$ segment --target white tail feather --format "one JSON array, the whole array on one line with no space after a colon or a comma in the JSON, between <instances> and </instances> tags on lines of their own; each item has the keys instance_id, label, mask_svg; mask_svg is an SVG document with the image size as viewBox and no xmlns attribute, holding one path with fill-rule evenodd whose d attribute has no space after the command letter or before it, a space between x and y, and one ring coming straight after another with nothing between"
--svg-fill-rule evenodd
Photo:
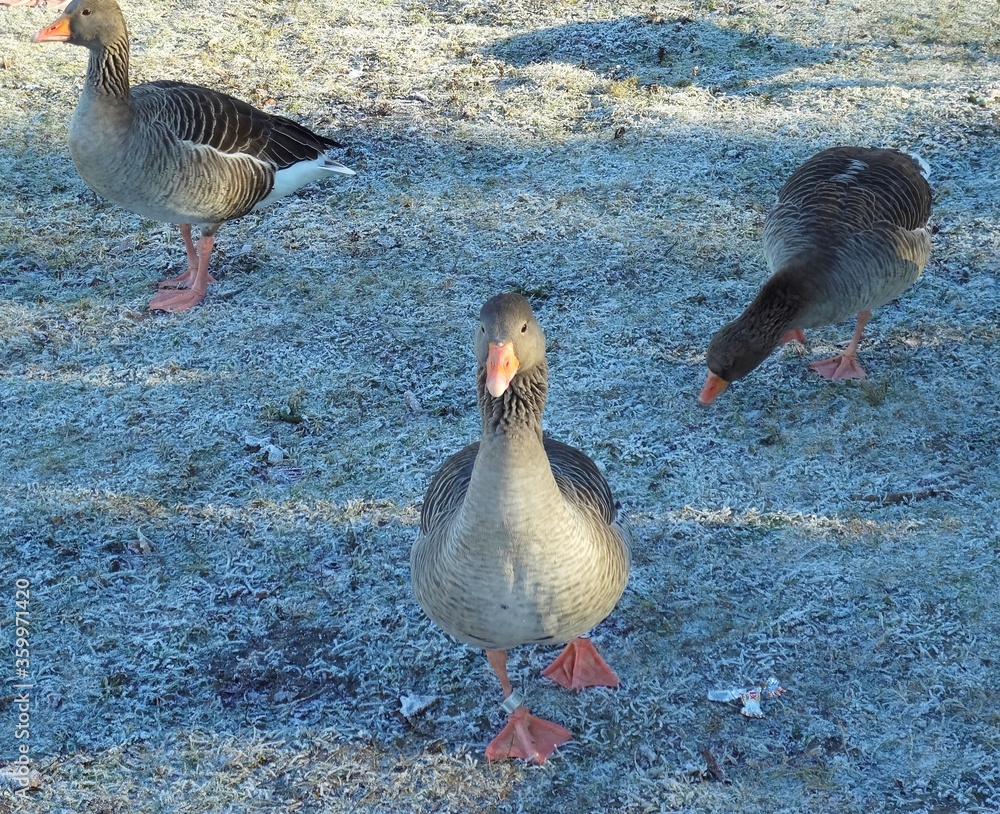
<instances>
[{"instance_id":1,"label":"white tail feather","mask_svg":"<svg viewBox=\"0 0 1000 814\"><path fill-rule=\"evenodd\" d=\"M925 179L929 181L931 172L929 164L919 155L915 153L907 153L919 166L921 170L921 173Z\"/></svg>"},{"instance_id":2,"label":"white tail feather","mask_svg":"<svg viewBox=\"0 0 1000 814\"><path fill-rule=\"evenodd\" d=\"M253 208L260 209L267 206L275 201L292 193L309 183L322 177L326 172L350 176L356 175L354 171L324 156L308 161L302 161L280 170L275 173L274 183L270 193Z\"/></svg>"}]
</instances>

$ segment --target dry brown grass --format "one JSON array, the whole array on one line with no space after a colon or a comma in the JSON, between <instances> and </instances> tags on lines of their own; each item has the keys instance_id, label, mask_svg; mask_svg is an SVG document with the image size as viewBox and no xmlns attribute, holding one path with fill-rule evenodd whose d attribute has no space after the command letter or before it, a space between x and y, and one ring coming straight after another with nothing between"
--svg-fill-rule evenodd
<instances>
[{"instance_id":1,"label":"dry brown grass","mask_svg":"<svg viewBox=\"0 0 1000 814\"><path fill-rule=\"evenodd\" d=\"M839 812L991 812L1000 808L998 673L998 401L994 357L1000 321L999 11L993 2L607 2L192 2L152 0L125 5L134 36L133 77L195 80L291 115L340 140L357 179L320 185L219 231L216 286L198 310L166 318L142 312L156 281L183 259L175 228L143 221L94 197L76 176L64 144L86 57L79 49L27 42L52 12L0 9L0 473L1 675L12 670L13 580L32 581L32 759L42 784L25 799L0 789L0 812L528 811ZM551 343L550 432L591 452L635 518L638 542L629 590L597 635L624 688L571 696L537 678L552 651L523 649L512 655L512 674L535 708L576 735L545 767L485 764L481 750L501 722L496 685L481 654L454 644L425 620L409 594L408 557L424 487L443 457L476 435L470 331L480 303L511 286L529 292ZM782 178L813 152L839 142L915 149L933 166L934 255L921 281L873 318L862 351L869 383L834 385L806 374L805 362L847 340L849 324L813 332L808 353L788 346L706 412L695 405L708 337L743 308L764 276L759 228ZM706 693L774 676L790 690L754 722ZM13 694L0 691L0 760L15 757ZM438 699L408 719L399 710L410 695ZM708 770L706 748L730 782Z\"/></svg>"}]
</instances>

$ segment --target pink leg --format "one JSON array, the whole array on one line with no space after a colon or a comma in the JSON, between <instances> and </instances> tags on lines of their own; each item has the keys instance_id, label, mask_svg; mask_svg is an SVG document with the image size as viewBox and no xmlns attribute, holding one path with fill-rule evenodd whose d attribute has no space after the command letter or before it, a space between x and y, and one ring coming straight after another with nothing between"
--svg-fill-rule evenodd
<instances>
[{"instance_id":1,"label":"pink leg","mask_svg":"<svg viewBox=\"0 0 1000 814\"><path fill-rule=\"evenodd\" d=\"M832 380L859 379L866 379L866 373L856 361L859 344L865 327L871 316L871 310L857 313L857 326L853 338L843 353L829 359L820 361L810 364L809 368L817 372L824 378Z\"/></svg>"},{"instance_id":2,"label":"pink leg","mask_svg":"<svg viewBox=\"0 0 1000 814\"><path fill-rule=\"evenodd\" d=\"M162 280L158 285L159 288L191 288L196 278L199 265L198 254L191 237L192 228L190 224L180 224L179 229L182 235L185 245L188 266L185 272L175 277ZM217 281L210 273L206 282L213 283Z\"/></svg>"},{"instance_id":3,"label":"pink leg","mask_svg":"<svg viewBox=\"0 0 1000 814\"><path fill-rule=\"evenodd\" d=\"M214 235L203 235L199 242L197 250L197 267L189 288L181 289L161 289L151 301L148 306L149 310L176 311L188 310L198 304L204 299L207 289L208 282L212 279L208 269L212 248L214 244Z\"/></svg>"},{"instance_id":4,"label":"pink leg","mask_svg":"<svg viewBox=\"0 0 1000 814\"><path fill-rule=\"evenodd\" d=\"M486 654L490 665L501 684L505 699L513 693L513 687L509 680L506 667L507 661L507 655L506 651L500 650L487 650Z\"/></svg>"},{"instance_id":5,"label":"pink leg","mask_svg":"<svg viewBox=\"0 0 1000 814\"><path fill-rule=\"evenodd\" d=\"M780 343L784 344L794 340L804 345L806 344L804 332L801 328L789 330L782 338Z\"/></svg>"},{"instance_id":6,"label":"pink leg","mask_svg":"<svg viewBox=\"0 0 1000 814\"><path fill-rule=\"evenodd\" d=\"M519 705L512 712L505 728L491 742L485 751L488 760L499 760L509 758L518 758L535 761L540 764L544 762L558 746L573 737L568 730L551 722L532 716L525 706ZM505 700L514 692L507 675L506 666L507 656L505 651L495 651L487 650L487 657L502 686Z\"/></svg>"},{"instance_id":7,"label":"pink leg","mask_svg":"<svg viewBox=\"0 0 1000 814\"><path fill-rule=\"evenodd\" d=\"M543 671L542 675L569 689L578 690L593 686L606 686L615 688L619 686L619 679L596 650L589 638L578 638L570 641L552 664Z\"/></svg>"}]
</instances>

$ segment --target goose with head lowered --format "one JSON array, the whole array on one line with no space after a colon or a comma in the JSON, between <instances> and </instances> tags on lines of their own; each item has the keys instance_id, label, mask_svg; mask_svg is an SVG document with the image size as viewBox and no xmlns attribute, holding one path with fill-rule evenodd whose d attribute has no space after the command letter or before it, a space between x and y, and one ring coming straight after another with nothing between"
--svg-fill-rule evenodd
<instances>
[{"instance_id":1,"label":"goose with head lowered","mask_svg":"<svg viewBox=\"0 0 1000 814\"><path fill-rule=\"evenodd\" d=\"M844 353L808 366L827 379L855 379L867 376L856 360L859 341L873 309L892 301L917 280L929 257L931 246L927 223L932 205L926 166L919 158L891 149L844 146L827 149L811 157L789 177L765 223L763 239L766 260L773 273L754 300L736 320L723 327L712 339L707 354L709 373L699 397L700 404L709 405L730 383L750 374L779 344L795 339L805 343L803 329L837 323L856 313L858 326Z\"/></svg>"},{"instance_id":2,"label":"goose with head lowered","mask_svg":"<svg viewBox=\"0 0 1000 814\"><path fill-rule=\"evenodd\" d=\"M97 194L145 218L178 224L185 243L188 266L183 274L160 282L160 290L148 305L151 310L181 311L201 303L210 282L209 263L216 232L223 222L245 215L331 173L351 176L356 173L325 155L336 143L286 118L267 113L226 94L184 82L159 81L129 86L129 36L122 13L115 0L73 0L62 16L34 36L35 42L65 42L87 48L90 53L83 90L69 128L69 151L80 176ZM196 247L191 237L192 225L201 226L201 236Z\"/></svg>"},{"instance_id":3,"label":"goose with head lowered","mask_svg":"<svg viewBox=\"0 0 1000 814\"><path fill-rule=\"evenodd\" d=\"M544 334L527 300L518 293L495 296L482 307L474 344L477 361L477 391L482 423L481 439L448 458L433 478L423 503L420 533L411 551L411 577L415 596L430 619L459 641L487 650L487 658L502 687L509 723L487 748L488 759L514 757L543 762L557 746L572 736L565 728L530 714L507 676L506 651L521 644L569 644L543 674L566 687L618 686L618 679L584 635L611 613L623 592L629 574L631 531L596 464L578 449L543 436L541 422L548 381Z\"/></svg>"}]
</instances>

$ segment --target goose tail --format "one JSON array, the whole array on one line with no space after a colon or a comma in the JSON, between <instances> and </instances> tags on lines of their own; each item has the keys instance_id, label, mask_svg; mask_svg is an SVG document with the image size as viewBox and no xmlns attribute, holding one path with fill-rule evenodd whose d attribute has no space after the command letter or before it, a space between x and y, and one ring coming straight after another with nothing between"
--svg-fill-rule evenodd
<instances>
[{"instance_id":1,"label":"goose tail","mask_svg":"<svg viewBox=\"0 0 1000 814\"><path fill-rule=\"evenodd\" d=\"M357 172L327 157L321 168L330 172L347 176L355 176Z\"/></svg>"},{"instance_id":2,"label":"goose tail","mask_svg":"<svg viewBox=\"0 0 1000 814\"><path fill-rule=\"evenodd\" d=\"M931 172L930 166L927 161L917 154L912 152L906 154L919 166L921 174L925 179L929 181Z\"/></svg>"}]
</instances>

